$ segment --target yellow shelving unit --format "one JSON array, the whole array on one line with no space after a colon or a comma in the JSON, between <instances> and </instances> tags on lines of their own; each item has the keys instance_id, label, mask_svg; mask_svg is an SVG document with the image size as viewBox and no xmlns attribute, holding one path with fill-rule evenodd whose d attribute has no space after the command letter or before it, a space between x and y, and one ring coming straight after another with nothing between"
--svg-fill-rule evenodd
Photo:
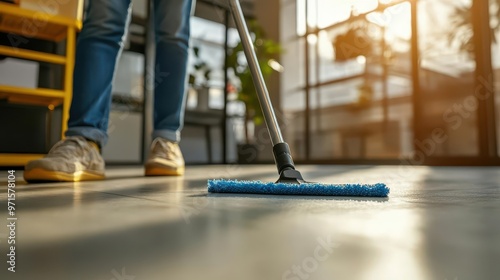
<instances>
[{"instance_id":1,"label":"yellow shelving unit","mask_svg":"<svg viewBox=\"0 0 500 280\"><path fill-rule=\"evenodd\" d=\"M14 5L0 2L0 32L8 33L9 36L15 40L20 40L23 38L35 38L57 42L66 38L66 50L64 56L22 49L15 46L0 46L0 54L12 57L56 64L65 65L63 89L59 90L40 88L26 88L4 85L0 85L0 99L7 99L9 102L30 104L45 105L50 109L62 104L62 131L66 131L70 104L71 103L75 49L75 38L76 32L80 30L82 26L81 20L74 19L58 15L49 14L38 11L24 9ZM0 166L16 166L23 165L29 161L44 156L40 154L0 154Z\"/></svg>"}]
</instances>

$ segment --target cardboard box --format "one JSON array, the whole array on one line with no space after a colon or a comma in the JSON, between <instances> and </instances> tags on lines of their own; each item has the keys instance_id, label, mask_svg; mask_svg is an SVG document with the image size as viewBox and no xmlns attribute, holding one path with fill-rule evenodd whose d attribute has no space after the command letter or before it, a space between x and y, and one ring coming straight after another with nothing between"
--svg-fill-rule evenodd
<instances>
[{"instance_id":1,"label":"cardboard box","mask_svg":"<svg viewBox=\"0 0 500 280\"><path fill-rule=\"evenodd\" d=\"M77 20L81 20L83 13L83 8L84 0L20 0L20 7L26 9L37 11L48 14L53 15L58 15Z\"/></svg>"}]
</instances>

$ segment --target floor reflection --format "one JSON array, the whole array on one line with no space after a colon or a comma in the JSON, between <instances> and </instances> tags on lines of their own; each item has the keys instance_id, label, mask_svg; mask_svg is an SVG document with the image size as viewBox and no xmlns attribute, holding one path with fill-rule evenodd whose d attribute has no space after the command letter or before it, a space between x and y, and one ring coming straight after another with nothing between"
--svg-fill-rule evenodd
<instances>
[{"instance_id":1,"label":"floor reflection","mask_svg":"<svg viewBox=\"0 0 500 280\"><path fill-rule=\"evenodd\" d=\"M408 279L493 279L500 271L495 261L500 259L500 225L496 222L500 216L500 170L493 168L447 168L382 166L370 167L304 166L301 170L312 180L327 182L386 182L392 190L389 198L310 197L290 196L210 194L206 191L207 174L224 174L228 169L223 166L199 166L189 168L186 177L143 178L141 168L110 169L109 180L96 182L19 185L19 260L22 268L14 277L4 278L4 271L0 271L0 279L113 279L112 270L119 271L123 268L137 279L306 279ZM235 179L275 180L274 166L247 166L237 171ZM5 209L6 194L1 192L0 209ZM321 257L315 255L318 246L322 246ZM5 235L5 229L0 229L0 237ZM330 248L325 244L336 244Z\"/></svg>"}]
</instances>

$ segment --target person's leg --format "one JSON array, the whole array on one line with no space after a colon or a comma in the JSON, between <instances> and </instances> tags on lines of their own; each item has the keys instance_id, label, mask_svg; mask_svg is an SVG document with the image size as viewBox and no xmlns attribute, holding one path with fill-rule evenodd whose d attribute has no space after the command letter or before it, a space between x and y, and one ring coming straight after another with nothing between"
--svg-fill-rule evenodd
<instances>
[{"instance_id":1,"label":"person's leg","mask_svg":"<svg viewBox=\"0 0 500 280\"><path fill-rule=\"evenodd\" d=\"M180 131L183 125L184 107L186 87L186 77L190 30L190 18L192 6L192 0L154 0L154 13L156 49L154 115L154 126L153 139L159 137L163 138L176 142L180 141Z\"/></svg>"},{"instance_id":2,"label":"person's leg","mask_svg":"<svg viewBox=\"0 0 500 280\"><path fill-rule=\"evenodd\" d=\"M82 136L97 143L101 147L105 145L108 137L107 133L109 113L111 100L111 88L117 60L122 48L131 12L131 0L90 0L85 20L77 41L72 104L70 110L70 116L66 136Z\"/></svg>"},{"instance_id":3,"label":"person's leg","mask_svg":"<svg viewBox=\"0 0 500 280\"><path fill-rule=\"evenodd\" d=\"M90 0L82 31L77 40L72 104L70 110L70 117L65 139L60 141L51 149L46 157L29 162L25 167L24 177L26 181L71 181L104 179L104 161L99 152L99 146L104 146L107 140L107 129L111 96L111 87L117 58L122 48L124 35L126 31L130 12L130 0Z\"/></svg>"},{"instance_id":4,"label":"person's leg","mask_svg":"<svg viewBox=\"0 0 500 280\"><path fill-rule=\"evenodd\" d=\"M180 131L183 125L186 85L186 78L190 30L190 18L193 0L154 0L154 16L156 49L154 110L154 122L153 141L149 158L146 164L146 175L152 176L159 175L182 175L184 171L184 160L178 144L180 140Z\"/></svg>"}]
</instances>

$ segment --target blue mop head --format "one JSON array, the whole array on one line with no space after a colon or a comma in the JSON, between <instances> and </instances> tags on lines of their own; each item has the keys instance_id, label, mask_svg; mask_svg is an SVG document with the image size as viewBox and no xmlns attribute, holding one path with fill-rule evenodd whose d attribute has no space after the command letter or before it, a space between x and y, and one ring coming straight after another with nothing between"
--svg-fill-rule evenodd
<instances>
[{"instance_id":1,"label":"blue mop head","mask_svg":"<svg viewBox=\"0 0 500 280\"><path fill-rule=\"evenodd\" d=\"M280 183L253 181L244 181L217 179L215 180L208 180L208 192L215 193L238 193L261 194L292 195L332 196L346 196L369 197L387 197L390 190L385 184L381 183L371 185L367 184L331 184L309 183L298 184Z\"/></svg>"}]
</instances>

